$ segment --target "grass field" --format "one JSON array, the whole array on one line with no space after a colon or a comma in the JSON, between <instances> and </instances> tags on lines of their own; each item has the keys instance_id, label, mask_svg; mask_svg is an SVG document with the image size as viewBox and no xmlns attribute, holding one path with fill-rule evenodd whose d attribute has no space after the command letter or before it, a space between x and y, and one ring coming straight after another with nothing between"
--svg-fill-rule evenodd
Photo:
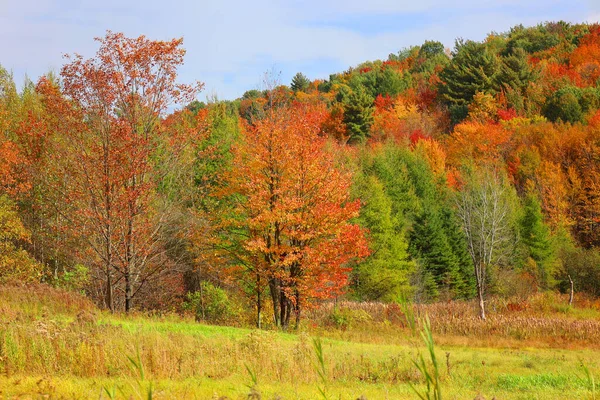
<instances>
[{"instance_id":1,"label":"grass field","mask_svg":"<svg viewBox=\"0 0 600 400\"><path fill-rule=\"evenodd\" d=\"M299 334L205 325L175 315L159 317L110 315L99 311L83 297L41 286L28 288L6 287L0 289L0 396L4 398L147 398L151 390L153 398L228 399L321 399L320 387L329 399L411 399L418 398L409 385L424 389L422 376L412 362L425 349L422 339L398 322L374 318L341 328L306 325ZM590 376L600 377L600 343L595 340L599 317L596 309L565 312L560 310L550 313L549 324L537 323L531 326L532 335L522 338L514 329L515 321L527 320L536 310L523 311L512 317L502 314L487 324L497 331L486 332L472 322L456 322L466 334L449 331L441 321L432 320L444 399L473 399L480 394L487 399L593 399L598 397ZM561 340L549 337L545 341L538 325L549 326L543 329L566 329L571 326L578 330L572 341L563 331ZM313 340L318 335L322 339L324 364L317 363ZM498 330L503 321L514 326L511 330ZM318 372L322 367L325 379L321 379ZM434 317L436 309L428 309Z\"/></svg>"}]
</instances>

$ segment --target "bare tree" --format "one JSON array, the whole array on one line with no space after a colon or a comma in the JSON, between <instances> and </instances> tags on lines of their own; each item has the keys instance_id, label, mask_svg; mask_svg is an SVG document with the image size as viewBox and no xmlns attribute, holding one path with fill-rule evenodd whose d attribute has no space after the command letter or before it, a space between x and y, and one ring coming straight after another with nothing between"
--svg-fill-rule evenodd
<instances>
[{"instance_id":1,"label":"bare tree","mask_svg":"<svg viewBox=\"0 0 600 400\"><path fill-rule=\"evenodd\" d=\"M505 179L495 168L482 168L468 174L467 181L457 196L457 205L458 213L467 242L468 250L473 263L478 295L480 316L482 320L486 320L485 305L486 284L488 277L488 271L491 266L500 262L502 257L502 250L514 234L511 228L511 195L510 188Z\"/></svg>"}]
</instances>

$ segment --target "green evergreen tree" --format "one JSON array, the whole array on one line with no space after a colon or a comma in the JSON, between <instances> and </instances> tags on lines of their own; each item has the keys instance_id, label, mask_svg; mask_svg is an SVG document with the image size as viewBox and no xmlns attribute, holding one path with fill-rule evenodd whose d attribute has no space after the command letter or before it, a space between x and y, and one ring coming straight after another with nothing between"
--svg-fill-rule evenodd
<instances>
[{"instance_id":1,"label":"green evergreen tree","mask_svg":"<svg viewBox=\"0 0 600 400\"><path fill-rule=\"evenodd\" d=\"M409 243L408 252L418 265L410 278L415 290L415 298L419 301L431 301L437 299L442 292L446 298L470 298L474 295L473 271L463 234L450 204L450 198L445 192L445 183L437 182L426 160L407 148L387 143L381 150L375 153L364 152L361 157L361 171L366 176L375 177L381 184L390 204L390 213L395 222L397 235ZM360 192L368 196L376 189L364 189Z\"/></svg>"},{"instance_id":2,"label":"green evergreen tree","mask_svg":"<svg viewBox=\"0 0 600 400\"><path fill-rule=\"evenodd\" d=\"M410 259L407 249L408 244L402 231L402 225L397 217L393 215L391 200L386 194L384 187L375 176L361 176L355 190L364 203L358 220L361 225L369 229L373 254L353 270L354 294L361 300L397 301L409 291L409 276L414 269L414 264Z\"/></svg>"},{"instance_id":3,"label":"green evergreen tree","mask_svg":"<svg viewBox=\"0 0 600 400\"><path fill-rule=\"evenodd\" d=\"M525 250L525 255L535 262L536 271L532 271L536 276L542 288L547 289L553 285L554 270L556 258L555 251L550 231L544 221L541 206L539 200L533 195L528 195L524 200L522 217L519 222L520 234Z\"/></svg>"},{"instance_id":4,"label":"green evergreen tree","mask_svg":"<svg viewBox=\"0 0 600 400\"><path fill-rule=\"evenodd\" d=\"M310 84L310 80L303 74L299 72L292 78L291 85L291 89L295 92L301 91L304 92L307 90Z\"/></svg>"},{"instance_id":5,"label":"green evergreen tree","mask_svg":"<svg viewBox=\"0 0 600 400\"><path fill-rule=\"evenodd\" d=\"M467 116L468 106L477 92L495 95L498 88L496 77L500 65L496 54L489 50L485 43L480 43L472 41L462 41L457 41L453 59L440 74L442 82L439 89L442 98L449 107L454 123L458 123Z\"/></svg>"},{"instance_id":6,"label":"green evergreen tree","mask_svg":"<svg viewBox=\"0 0 600 400\"><path fill-rule=\"evenodd\" d=\"M349 134L349 142L354 143L363 142L370 136L370 128L373 122L374 100L360 85L355 91L348 88L339 92L337 98L342 103L344 110L344 116L343 120Z\"/></svg>"},{"instance_id":7,"label":"green evergreen tree","mask_svg":"<svg viewBox=\"0 0 600 400\"><path fill-rule=\"evenodd\" d=\"M462 238L458 222L452 215L449 197L445 194L446 187L443 181L438 183L425 160L412 154L409 169L412 183L421 203L421 211L413 216L412 230L410 236L410 251L412 256L420 260L422 270L430 274L435 284L435 291L442 294L447 298L467 298L473 295L472 272L470 258L466 250L466 244ZM430 299L436 299L433 292L428 294Z\"/></svg>"},{"instance_id":8,"label":"green evergreen tree","mask_svg":"<svg viewBox=\"0 0 600 400\"><path fill-rule=\"evenodd\" d=\"M376 88L374 96L381 95L385 96L388 95L392 97L396 96L410 87L411 83L411 75L407 72L401 73L391 68L383 68L376 76Z\"/></svg>"},{"instance_id":9,"label":"green evergreen tree","mask_svg":"<svg viewBox=\"0 0 600 400\"><path fill-rule=\"evenodd\" d=\"M476 294L476 285L473 273L473 267L472 260L468 252L465 237L455 213L449 204L449 200L446 200L446 206L441 210L445 234L458 264L458 277L454 282L454 293L456 297L466 299L473 298Z\"/></svg>"},{"instance_id":10,"label":"green evergreen tree","mask_svg":"<svg viewBox=\"0 0 600 400\"><path fill-rule=\"evenodd\" d=\"M447 239L443 228L443 224L439 214L435 208L431 206L427 206L422 214L416 216L410 236L410 251L412 256L419 261L422 266L423 270L432 276L435 283L435 290L427 294L428 300L437 300L438 295L444 288L449 293L460 279L458 262Z\"/></svg>"},{"instance_id":11,"label":"green evergreen tree","mask_svg":"<svg viewBox=\"0 0 600 400\"><path fill-rule=\"evenodd\" d=\"M509 88L523 95L524 95L529 83L535 79L536 75L533 71L528 61L527 54L522 48L516 48L512 54L502 58L502 59L496 79L498 87Z\"/></svg>"}]
</instances>

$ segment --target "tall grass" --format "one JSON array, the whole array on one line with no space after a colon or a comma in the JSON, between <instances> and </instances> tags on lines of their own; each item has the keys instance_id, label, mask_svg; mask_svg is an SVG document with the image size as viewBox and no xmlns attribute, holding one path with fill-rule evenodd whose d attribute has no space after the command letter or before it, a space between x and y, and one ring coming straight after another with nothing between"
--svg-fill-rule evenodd
<instances>
[{"instance_id":1,"label":"tall grass","mask_svg":"<svg viewBox=\"0 0 600 400\"><path fill-rule=\"evenodd\" d=\"M316 357L316 369L319 377L320 383L318 390L320 394L324 400L328 400L327 389L327 374L325 366L324 356L322 344L320 337L313 340L313 345Z\"/></svg>"},{"instance_id":2,"label":"tall grass","mask_svg":"<svg viewBox=\"0 0 600 400\"><path fill-rule=\"evenodd\" d=\"M515 300L490 299L488 305L488 318L484 322L477 316L475 303L471 301L452 301L443 303L410 305L405 302L399 304L344 302L339 302L336 314L344 316L345 325L355 332L380 330L383 334L388 326L393 333L398 327L407 328L414 334L418 327L418 319L426 315L430 318L432 331L437 335L449 337L454 336L477 338L479 340L487 339L491 345L500 338L537 341L559 346L576 343L580 345L600 347L600 301L582 299L580 303L586 303L589 308L576 308L568 307L567 299L563 296L554 294L540 294L528 300L514 299ZM338 327L330 322L334 306L330 303L325 303L312 311L308 316L313 324L326 330Z\"/></svg>"},{"instance_id":3,"label":"tall grass","mask_svg":"<svg viewBox=\"0 0 600 400\"><path fill-rule=\"evenodd\" d=\"M594 376L589 369L584 363L582 363L582 367L584 371L586 379L590 389L591 393L591 398L592 400L596 400L596 387L595 378Z\"/></svg>"},{"instance_id":4,"label":"tall grass","mask_svg":"<svg viewBox=\"0 0 600 400\"><path fill-rule=\"evenodd\" d=\"M499 379L502 374L525 378L517 384L525 390L575 391L573 398L588 398L591 392L595 399L599 352L591 348L581 356L590 371L586 382L576 375L581 372L575 353L544 350L538 356L515 348L499 352L457 347L452 350L452 379L447 379L436 353L443 338L436 330L440 320L417 318L428 310L437 311L436 318L440 319L443 311L462 310L462 303L425 306L390 305L384 312L380 305L342 304L338 311L351 320L346 329L313 327L294 335L277 332L202 325L177 316L155 317L110 315L98 311L82 297L44 288L37 293L29 288L0 288L0 315L0 386L26 381L31 377L49 377L41 388L34 379L30 384L38 391L58 397L74 397L65 389L53 389L59 382L97 382L95 396L102 390L104 398L168 398L172 392L164 388L184 381L190 388L179 391L185 399L197 390L208 399L215 393L241 398L277 398L276 388L284 387L283 398L298 390L297 398L334 398L355 399L363 394L367 398L406 398L411 395L409 384L415 386L425 398L440 399L442 390L447 398L473 398L479 390L492 393L489 388L504 390L498 398L510 398L510 381ZM422 332L423 352L415 358L415 338L411 333L413 319L415 329ZM353 307L360 307L360 317L352 322ZM573 322L587 322L567 315L563 319ZM17 391L20 383L9 397L16 397L27 392ZM474 336L466 335L465 343L470 346ZM498 308L496 312L508 315L512 312ZM527 311L511 313L518 315L531 312L532 305ZM311 335L325 338L312 340ZM385 319L376 313L385 312ZM325 312L317 309L313 315Z\"/></svg>"},{"instance_id":5,"label":"tall grass","mask_svg":"<svg viewBox=\"0 0 600 400\"><path fill-rule=\"evenodd\" d=\"M431 365L430 367L420 351L417 360L413 360L414 364L425 379L426 389L422 392L417 389L414 385L410 384L412 388L421 400L442 400L442 391L440 379L439 367L435 352L435 346L432 334L430 322L428 316L421 323L422 327L421 336L426 346Z\"/></svg>"}]
</instances>

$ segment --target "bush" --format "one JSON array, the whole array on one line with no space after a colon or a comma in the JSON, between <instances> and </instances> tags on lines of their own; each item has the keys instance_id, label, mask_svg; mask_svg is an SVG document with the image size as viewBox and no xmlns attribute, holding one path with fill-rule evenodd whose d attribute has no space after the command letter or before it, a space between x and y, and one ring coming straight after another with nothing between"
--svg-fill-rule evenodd
<instances>
[{"instance_id":1,"label":"bush","mask_svg":"<svg viewBox=\"0 0 600 400\"><path fill-rule=\"evenodd\" d=\"M16 207L12 201L5 196L0 196L0 283L12 282L29 283L39 282L42 275L43 267L20 246L30 241L30 234L23 224L18 214Z\"/></svg>"},{"instance_id":2,"label":"bush","mask_svg":"<svg viewBox=\"0 0 600 400\"><path fill-rule=\"evenodd\" d=\"M367 312L363 310L357 309L341 308L335 310L330 314L328 322L332 325L339 329L345 330L358 325L364 325L372 321L372 316Z\"/></svg>"},{"instance_id":3,"label":"bush","mask_svg":"<svg viewBox=\"0 0 600 400\"><path fill-rule=\"evenodd\" d=\"M88 268L80 264L76 264L74 268L70 270L66 270L60 275L55 278L53 282L56 287L58 287L78 292L83 292L85 288L89 282L89 272Z\"/></svg>"},{"instance_id":4,"label":"bush","mask_svg":"<svg viewBox=\"0 0 600 400\"><path fill-rule=\"evenodd\" d=\"M224 290L206 281L200 284L200 290L186 294L186 300L183 305L184 310L190 311L194 313L196 321L223 322L228 321L237 317L239 313L237 309Z\"/></svg>"},{"instance_id":5,"label":"bush","mask_svg":"<svg viewBox=\"0 0 600 400\"><path fill-rule=\"evenodd\" d=\"M591 249L573 248L575 249L564 250L560 256L562 264L562 270L559 275L559 288L562 292L568 293L570 289L569 275L573 279L575 292L584 292L592 296L600 297L600 252L596 249Z\"/></svg>"}]
</instances>

